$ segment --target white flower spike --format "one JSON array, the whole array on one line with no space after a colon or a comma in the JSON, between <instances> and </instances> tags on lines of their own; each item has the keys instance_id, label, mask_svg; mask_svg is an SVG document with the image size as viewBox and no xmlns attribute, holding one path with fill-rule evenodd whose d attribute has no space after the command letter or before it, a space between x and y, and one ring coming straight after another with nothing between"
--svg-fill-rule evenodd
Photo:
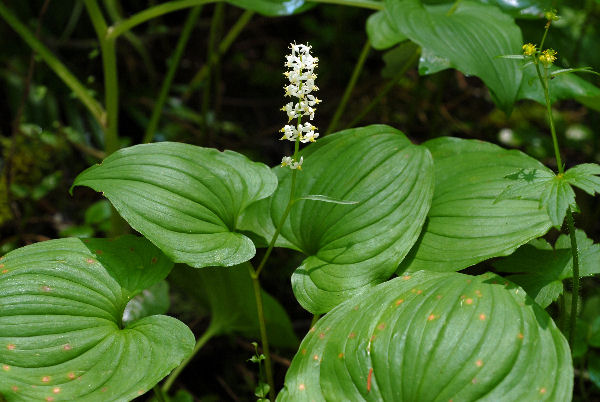
<instances>
[{"instance_id":1,"label":"white flower spike","mask_svg":"<svg viewBox=\"0 0 600 402\"><path fill-rule=\"evenodd\" d=\"M280 109L287 113L288 123L297 118L297 125L285 125L280 131L284 135L279 139L302 143L313 142L319 137L316 127L310 123L301 123L302 117L307 116L312 121L315 115L316 107L322 100L311 94L319 89L315 84L316 75L313 70L318 66L318 59L310 54L311 46L302 44L290 43L291 54L286 55L286 60L284 64L289 70L283 73L290 83L284 87L286 97L298 98L296 102L289 102ZM281 167L287 166L294 170L301 170L303 158L297 161L292 157L286 156L282 159Z\"/></svg>"}]
</instances>

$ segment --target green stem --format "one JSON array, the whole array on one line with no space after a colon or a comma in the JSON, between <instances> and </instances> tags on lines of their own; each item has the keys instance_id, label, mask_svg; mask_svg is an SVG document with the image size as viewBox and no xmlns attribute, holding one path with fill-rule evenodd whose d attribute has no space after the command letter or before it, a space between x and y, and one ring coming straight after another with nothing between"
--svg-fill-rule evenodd
<instances>
[{"instance_id":1,"label":"green stem","mask_svg":"<svg viewBox=\"0 0 600 402\"><path fill-rule=\"evenodd\" d=\"M579 256L572 211L569 205L566 212L568 231L570 239L573 262L573 286L571 302L571 311L569 323L569 343L572 349L574 343L576 328L576 322L579 287ZM539 80L543 88L553 143L554 150L558 168L558 176L561 177L564 173L564 169L561 158L552 112L549 89L548 68L545 67L545 74L542 76L539 65L539 63L536 59L534 62ZM548 23L541 43L543 43L549 27ZM540 52L544 49L540 46Z\"/></svg>"},{"instance_id":2,"label":"green stem","mask_svg":"<svg viewBox=\"0 0 600 402\"><path fill-rule=\"evenodd\" d=\"M115 39L122 34L143 23L168 13L187 8L212 3L219 2L222 0L176 0L158 4L148 8L114 25L110 30L107 36L107 39Z\"/></svg>"},{"instance_id":3,"label":"green stem","mask_svg":"<svg viewBox=\"0 0 600 402\"><path fill-rule=\"evenodd\" d=\"M248 265L251 278L252 278L253 286L257 308L257 312L263 352L265 356L265 370L268 384L270 388L269 392L270 400L275 401L275 390L273 372L268 339L266 327L266 323L264 313L264 307L262 299L262 293L258 273L250 264Z\"/></svg>"},{"instance_id":4,"label":"green stem","mask_svg":"<svg viewBox=\"0 0 600 402\"><path fill-rule=\"evenodd\" d=\"M336 127L338 122L344 111L351 94L359 77L371 47L370 41L367 39L360 54L350 79L341 100L327 129L325 135L331 133Z\"/></svg>"},{"instance_id":5,"label":"green stem","mask_svg":"<svg viewBox=\"0 0 600 402\"><path fill-rule=\"evenodd\" d=\"M167 73L164 79L157 99L154 105L151 117L144 136L143 142L148 143L152 141L161 116L162 111L173 80L185 48L187 44L192 31L200 14L202 7L198 6L191 10L186 20L174 52L171 58Z\"/></svg>"},{"instance_id":6,"label":"green stem","mask_svg":"<svg viewBox=\"0 0 600 402\"><path fill-rule=\"evenodd\" d=\"M355 126L359 122L378 104L397 83L399 80L414 63L418 60L420 53L420 48L417 48L413 54L406 62L402 67L398 73L392 78L367 107L362 110L359 114L351 123L346 126L346 128L350 128Z\"/></svg>"},{"instance_id":7,"label":"green stem","mask_svg":"<svg viewBox=\"0 0 600 402\"><path fill-rule=\"evenodd\" d=\"M580 285L579 270L579 254L575 231L574 222L572 211L570 205L567 210L567 222L571 244L573 263L573 284L571 302L571 309L569 325L569 345L573 347L575 339L578 304L579 289Z\"/></svg>"},{"instance_id":8,"label":"green stem","mask_svg":"<svg viewBox=\"0 0 600 402\"><path fill-rule=\"evenodd\" d=\"M220 43L217 52L213 53L212 57L214 58L205 63L192 79L182 97L184 101L188 99L195 90L196 90L206 77L210 70L210 66L218 61L222 55L226 52L250 20L254 14L254 11L246 10L239 18Z\"/></svg>"},{"instance_id":9,"label":"green stem","mask_svg":"<svg viewBox=\"0 0 600 402\"><path fill-rule=\"evenodd\" d=\"M384 2L380 1L362 0L308 0L308 1L317 3L332 4L342 5L346 6L357 7L375 10L384 10Z\"/></svg>"},{"instance_id":10,"label":"green stem","mask_svg":"<svg viewBox=\"0 0 600 402\"><path fill-rule=\"evenodd\" d=\"M215 54L216 43L218 35L219 27L222 21L224 13L224 4L219 2L215 7L210 27L207 54L207 60L209 71L206 82L204 86L201 110L202 118L202 125L204 136L206 137L208 130L208 113L210 108L211 92L211 86L212 82L210 70L215 66L209 63L213 58L213 54Z\"/></svg>"},{"instance_id":11,"label":"green stem","mask_svg":"<svg viewBox=\"0 0 600 402\"><path fill-rule=\"evenodd\" d=\"M220 326L211 322L207 329L197 341L193 350L192 354L186 359L176 368L171 373L167 378L165 382L162 387L162 392L167 393L170 389L176 379L183 370L190 362L195 356L202 347L213 337L219 334L221 330Z\"/></svg>"},{"instance_id":12,"label":"green stem","mask_svg":"<svg viewBox=\"0 0 600 402\"><path fill-rule=\"evenodd\" d=\"M154 392L156 397L159 402L166 402L165 397L158 385L155 385L153 388Z\"/></svg>"},{"instance_id":13,"label":"green stem","mask_svg":"<svg viewBox=\"0 0 600 402\"><path fill-rule=\"evenodd\" d=\"M0 15L11 27L44 61L48 66L73 92L76 96L85 106L99 123L104 127L105 121L105 111L99 102L93 98L89 91L73 74L43 43L39 41L31 31L23 24L19 20L3 2L0 2Z\"/></svg>"},{"instance_id":14,"label":"green stem","mask_svg":"<svg viewBox=\"0 0 600 402\"><path fill-rule=\"evenodd\" d=\"M141 39L131 32L129 31L123 34L125 38L140 56L145 66L148 73L149 79L153 82L157 81L157 74L150 56ZM104 5L109 16L113 24L118 22L123 19L116 0L105 0Z\"/></svg>"},{"instance_id":15,"label":"green stem","mask_svg":"<svg viewBox=\"0 0 600 402\"><path fill-rule=\"evenodd\" d=\"M119 108L118 87L118 82L116 58L116 49L114 39L107 39L108 28L105 20L99 8L96 0L83 0L97 35L100 44L103 66L105 97L106 116L105 133L105 149L107 156L119 149L118 128L118 112Z\"/></svg>"},{"instance_id":16,"label":"green stem","mask_svg":"<svg viewBox=\"0 0 600 402\"><path fill-rule=\"evenodd\" d=\"M320 314L314 314L312 319L310 327L313 328L317 323L320 317Z\"/></svg>"}]
</instances>

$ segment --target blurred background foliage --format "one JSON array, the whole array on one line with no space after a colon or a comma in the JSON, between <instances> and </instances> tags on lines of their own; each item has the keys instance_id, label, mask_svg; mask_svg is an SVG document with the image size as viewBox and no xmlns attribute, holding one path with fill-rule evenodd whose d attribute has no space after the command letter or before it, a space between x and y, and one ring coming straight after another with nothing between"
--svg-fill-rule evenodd
<instances>
[{"instance_id":1,"label":"blurred background foliage","mask_svg":"<svg viewBox=\"0 0 600 402\"><path fill-rule=\"evenodd\" d=\"M367 40L365 25L371 10L321 4L297 15L276 17L249 14L233 5L203 6L185 48L154 135L154 141L178 141L220 149L232 149L272 166L278 163L290 144L278 141L278 131L286 121L283 111L283 61L290 42L310 43L320 59L317 84L323 101L314 122L325 134ZM6 23L0 21L0 118L0 254L33 242L65 236L104 236L110 232L110 205L92 190L78 189L76 198L68 195L75 175L105 157L103 128L55 74L44 64ZM531 101L520 101L509 116L495 107L483 82L452 69L420 77L415 64L401 78L389 68L401 54L369 49L363 70L335 130L376 123L388 124L404 131L416 144L441 135L484 140L526 152L553 168L553 152L544 106ZM118 81L120 94L119 131L122 147L142 142L155 102L190 9L164 15L141 25L117 40ZM4 0L5 4L75 74L97 100L103 99L103 73L98 41L82 1ZM180 377L186 388L202 400L244 400L253 393L257 370L246 362L254 347L245 338L219 337L200 352L195 365ZM559 52L558 65L565 67L589 66L600 72L600 0L552 1L562 18L554 24L545 43ZM556 123L567 167L584 162L600 162L600 113L569 99L554 104ZM285 307L300 338L310 324L310 316L297 305L290 290L289 277L300 258L289 251L275 250L274 268L264 277L263 286ZM597 366L592 382L600 385L600 342L592 336L600 327L597 298L586 301L581 325L588 329L580 347L591 352L576 354ZM199 333L207 324L205 311L174 285L171 290L171 310ZM576 224L596 241L600 241L600 206L598 200L578 192L579 213ZM101 1L111 23L159 1ZM534 18L517 19L525 42L539 42L546 20ZM207 64L211 53L241 17L248 21L220 59ZM288 366L295 349L276 349L276 365ZM599 279L584 280L583 295L598 293ZM583 78L600 87L600 77L587 75ZM285 368L276 369L281 383ZM181 400L192 400L189 394L179 394ZM587 397L600 397L598 389Z\"/></svg>"}]
</instances>

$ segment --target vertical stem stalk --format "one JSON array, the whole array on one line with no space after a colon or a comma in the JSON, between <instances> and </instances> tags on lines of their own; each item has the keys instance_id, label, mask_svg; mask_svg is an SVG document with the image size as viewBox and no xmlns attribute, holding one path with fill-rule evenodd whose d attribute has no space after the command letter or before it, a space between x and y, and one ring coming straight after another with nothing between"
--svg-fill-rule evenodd
<instances>
[{"instance_id":1,"label":"vertical stem stalk","mask_svg":"<svg viewBox=\"0 0 600 402\"><path fill-rule=\"evenodd\" d=\"M213 337L219 333L221 329L218 325L213 322L212 321L207 329L197 341L193 350L192 354L186 359L176 368L173 371L168 377L162 387L162 392L167 393L170 389L174 382L178 376L188 364L195 356L202 347Z\"/></svg>"},{"instance_id":2,"label":"vertical stem stalk","mask_svg":"<svg viewBox=\"0 0 600 402\"><path fill-rule=\"evenodd\" d=\"M352 74L341 100L327 129L325 134L331 133L336 127L338 122L344 111L348 101L363 68L365 62L369 53L371 46L370 41L367 39L356 63Z\"/></svg>"},{"instance_id":3,"label":"vertical stem stalk","mask_svg":"<svg viewBox=\"0 0 600 402\"><path fill-rule=\"evenodd\" d=\"M250 264L249 266L249 271L252 279L257 309L262 348L265 356L265 369L267 380L269 387L269 396L271 401L275 401L275 390L274 381L271 358L265 319L264 312L264 305L263 305L261 288L258 274Z\"/></svg>"},{"instance_id":4,"label":"vertical stem stalk","mask_svg":"<svg viewBox=\"0 0 600 402\"><path fill-rule=\"evenodd\" d=\"M164 79L157 99L154 105L151 117L145 132L143 142L148 143L152 141L161 116L162 111L173 80L185 48L195 24L201 12L202 6L197 6L191 10L186 20L175 50L171 58L167 73Z\"/></svg>"}]
</instances>

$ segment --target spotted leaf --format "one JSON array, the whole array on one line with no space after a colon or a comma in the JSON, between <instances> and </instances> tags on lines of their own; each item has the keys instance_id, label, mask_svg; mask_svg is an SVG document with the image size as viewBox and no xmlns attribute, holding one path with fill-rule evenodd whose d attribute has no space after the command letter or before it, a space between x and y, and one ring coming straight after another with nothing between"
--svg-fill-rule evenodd
<instances>
[{"instance_id":1,"label":"spotted leaf","mask_svg":"<svg viewBox=\"0 0 600 402\"><path fill-rule=\"evenodd\" d=\"M497 276L488 274L476 277L455 273L439 273L420 271L410 276L400 277L375 287L368 294L352 298L333 309L313 327L303 341L286 375L285 386L277 401L382 401L570 401L573 384L573 370L568 343L549 316L527 296L523 290Z\"/></svg>"},{"instance_id":2,"label":"spotted leaf","mask_svg":"<svg viewBox=\"0 0 600 402\"><path fill-rule=\"evenodd\" d=\"M173 318L161 315L148 316L123 326L122 321L123 312L129 300L142 290L165 278L173 264L155 247L145 239L128 235L112 241L104 239L83 240L72 238L46 241L12 251L0 260L0 393L9 401L97 401L130 400L150 389L193 351L195 337L184 324Z\"/></svg>"}]
</instances>

